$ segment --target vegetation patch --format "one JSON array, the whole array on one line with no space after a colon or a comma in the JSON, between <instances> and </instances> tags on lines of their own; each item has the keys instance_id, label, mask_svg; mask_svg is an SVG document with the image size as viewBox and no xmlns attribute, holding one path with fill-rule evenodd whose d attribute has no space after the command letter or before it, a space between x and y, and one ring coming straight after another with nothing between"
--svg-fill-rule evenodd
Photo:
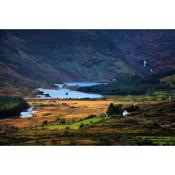
<instances>
[{"instance_id":1,"label":"vegetation patch","mask_svg":"<svg viewBox=\"0 0 175 175\"><path fill-rule=\"evenodd\" d=\"M135 140L137 145L175 145L175 136L135 136Z\"/></svg>"},{"instance_id":2,"label":"vegetation patch","mask_svg":"<svg viewBox=\"0 0 175 175\"><path fill-rule=\"evenodd\" d=\"M111 103L108 108L106 113L108 116L117 115L123 115L123 112L126 111L130 113L135 112L139 112L140 110L140 108L138 106L134 105L130 105L126 107L121 104L115 104Z\"/></svg>"},{"instance_id":3,"label":"vegetation patch","mask_svg":"<svg viewBox=\"0 0 175 175\"><path fill-rule=\"evenodd\" d=\"M109 84L104 84L87 87L80 87L79 90L82 91L92 93L99 93L105 95L142 95L147 93L151 93L157 91L172 90L173 88L173 86L167 83L161 81L160 78L155 76L146 78L142 78L138 76L132 76L124 75L120 77L116 77L114 82L110 82Z\"/></svg>"},{"instance_id":4,"label":"vegetation patch","mask_svg":"<svg viewBox=\"0 0 175 175\"><path fill-rule=\"evenodd\" d=\"M68 123L68 122L64 124L49 125L45 126L45 128L52 129L61 129L59 130L64 129L68 129L66 128L73 129L79 129L84 127L90 125L100 122L104 120L104 118L98 117L92 117L94 118L89 118L82 120L74 122L72 122Z\"/></svg>"},{"instance_id":5,"label":"vegetation patch","mask_svg":"<svg viewBox=\"0 0 175 175\"><path fill-rule=\"evenodd\" d=\"M109 96L108 98L112 100L116 100L118 101L131 103L132 102L136 102L151 101L167 100L170 100L175 99L175 90L167 90L165 91L156 91L152 93L145 95L136 95L120 96Z\"/></svg>"},{"instance_id":6,"label":"vegetation patch","mask_svg":"<svg viewBox=\"0 0 175 175\"><path fill-rule=\"evenodd\" d=\"M27 102L23 99L19 97L9 96L0 96L0 118L2 118L8 116L14 116L19 114L24 110L28 108L28 106Z\"/></svg>"}]
</instances>

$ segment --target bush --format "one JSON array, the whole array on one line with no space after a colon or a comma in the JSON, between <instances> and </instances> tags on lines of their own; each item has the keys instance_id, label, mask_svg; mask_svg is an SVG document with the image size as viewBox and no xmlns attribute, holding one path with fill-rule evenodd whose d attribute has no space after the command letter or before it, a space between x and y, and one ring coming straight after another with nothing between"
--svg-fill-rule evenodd
<instances>
[{"instance_id":1,"label":"bush","mask_svg":"<svg viewBox=\"0 0 175 175\"><path fill-rule=\"evenodd\" d=\"M136 144L141 146L141 145L145 146L143 145L153 145L153 141L149 139L145 138L146 139L137 140Z\"/></svg>"},{"instance_id":2,"label":"bush","mask_svg":"<svg viewBox=\"0 0 175 175\"><path fill-rule=\"evenodd\" d=\"M66 119L62 118L61 120L60 118L60 124L65 124L66 123Z\"/></svg>"},{"instance_id":3,"label":"bush","mask_svg":"<svg viewBox=\"0 0 175 175\"><path fill-rule=\"evenodd\" d=\"M103 112L100 116L101 118L105 118L109 116L108 115L104 113Z\"/></svg>"},{"instance_id":4,"label":"bush","mask_svg":"<svg viewBox=\"0 0 175 175\"><path fill-rule=\"evenodd\" d=\"M45 119L42 123L42 126L47 126L48 125L48 121L46 120Z\"/></svg>"},{"instance_id":5,"label":"bush","mask_svg":"<svg viewBox=\"0 0 175 175\"><path fill-rule=\"evenodd\" d=\"M83 128L84 126L84 124L82 122L80 125L80 128Z\"/></svg>"},{"instance_id":6,"label":"bush","mask_svg":"<svg viewBox=\"0 0 175 175\"><path fill-rule=\"evenodd\" d=\"M59 123L60 121L60 117L57 117L55 120L56 123Z\"/></svg>"},{"instance_id":7,"label":"bush","mask_svg":"<svg viewBox=\"0 0 175 175\"><path fill-rule=\"evenodd\" d=\"M98 116L96 115L93 114L89 115L86 119L96 118Z\"/></svg>"}]
</instances>

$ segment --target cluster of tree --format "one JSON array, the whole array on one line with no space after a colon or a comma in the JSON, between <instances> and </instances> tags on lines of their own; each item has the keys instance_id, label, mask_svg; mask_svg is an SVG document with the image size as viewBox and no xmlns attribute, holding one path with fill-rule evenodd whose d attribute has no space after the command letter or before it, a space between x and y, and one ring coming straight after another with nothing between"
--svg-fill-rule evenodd
<instances>
[{"instance_id":1,"label":"cluster of tree","mask_svg":"<svg viewBox=\"0 0 175 175\"><path fill-rule=\"evenodd\" d=\"M29 107L27 103L24 99L20 97L10 96L0 96L0 118L19 115L21 111L22 112L23 111Z\"/></svg>"},{"instance_id":2,"label":"cluster of tree","mask_svg":"<svg viewBox=\"0 0 175 175\"><path fill-rule=\"evenodd\" d=\"M108 116L115 115L115 114L118 115L122 115L125 110L128 110L126 111L131 113L132 112L137 112L141 109L136 105L130 105L127 107L125 107L121 104L115 104L111 103L108 108L106 113Z\"/></svg>"},{"instance_id":3,"label":"cluster of tree","mask_svg":"<svg viewBox=\"0 0 175 175\"><path fill-rule=\"evenodd\" d=\"M115 104L111 103L108 108L106 113L108 113L106 114L110 116L114 114L122 115L123 111L125 110L123 109L121 104Z\"/></svg>"},{"instance_id":4,"label":"cluster of tree","mask_svg":"<svg viewBox=\"0 0 175 175\"><path fill-rule=\"evenodd\" d=\"M141 109L136 105L131 105L125 108L127 109L124 109L128 112L137 112Z\"/></svg>"},{"instance_id":5,"label":"cluster of tree","mask_svg":"<svg viewBox=\"0 0 175 175\"><path fill-rule=\"evenodd\" d=\"M147 78L143 78L136 76L123 76L115 79L117 80L108 84L104 84L87 87L80 87L79 90L82 91L92 93L99 93L105 95L141 95L146 93L153 92L156 90L167 90L172 88L167 84L162 82L156 77Z\"/></svg>"}]
</instances>

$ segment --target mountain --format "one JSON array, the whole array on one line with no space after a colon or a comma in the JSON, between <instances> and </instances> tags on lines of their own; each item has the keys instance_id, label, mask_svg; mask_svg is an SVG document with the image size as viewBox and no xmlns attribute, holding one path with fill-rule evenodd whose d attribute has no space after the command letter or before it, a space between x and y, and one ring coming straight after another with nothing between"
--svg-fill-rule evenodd
<instances>
[{"instance_id":1,"label":"mountain","mask_svg":"<svg viewBox=\"0 0 175 175\"><path fill-rule=\"evenodd\" d=\"M141 73L145 75L154 73L157 74L175 69L175 30L125 30L119 31L113 30L113 31L109 33L110 37L114 39L113 40L117 46L117 47L122 53L125 57L129 65L133 65L134 69ZM146 65L144 67L144 63L145 61Z\"/></svg>"},{"instance_id":2,"label":"mountain","mask_svg":"<svg viewBox=\"0 0 175 175\"><path fill-rule=\"evenodd\" d=\"M19 88L24 94L26 89L30 89L38 87L44 84L65 81L106 81L111 79L111 78L125 74L141 76L147 76L153 74L157 74L175 69L175 30L0 30L0 86L2 87L0 93L14 93L15 90L17 93Z\"/></svg>"}]
</instances>

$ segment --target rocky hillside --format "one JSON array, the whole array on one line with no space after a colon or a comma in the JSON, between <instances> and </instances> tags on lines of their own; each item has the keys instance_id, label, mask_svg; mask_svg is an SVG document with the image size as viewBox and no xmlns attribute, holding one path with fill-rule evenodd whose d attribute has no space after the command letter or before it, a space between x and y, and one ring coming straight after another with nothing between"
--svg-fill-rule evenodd
<instances>
[{"instance_id":1,"label":"rocky hillside","mask_svg":"<svg viewBox=\"0 0 175 175\"><path fill-rule=\"evenodd\" d=\"M7 87L5 93L8 93L8 90L18 87L21 89L37 87L44 83L52 83L62 81L80 81L84 80L105 81L122 74L146 76L152 74L165 72L175 68L175 31L163 30L92 30L0 30L0 83L1 87Z\"/></svg>"}]
</instances>

